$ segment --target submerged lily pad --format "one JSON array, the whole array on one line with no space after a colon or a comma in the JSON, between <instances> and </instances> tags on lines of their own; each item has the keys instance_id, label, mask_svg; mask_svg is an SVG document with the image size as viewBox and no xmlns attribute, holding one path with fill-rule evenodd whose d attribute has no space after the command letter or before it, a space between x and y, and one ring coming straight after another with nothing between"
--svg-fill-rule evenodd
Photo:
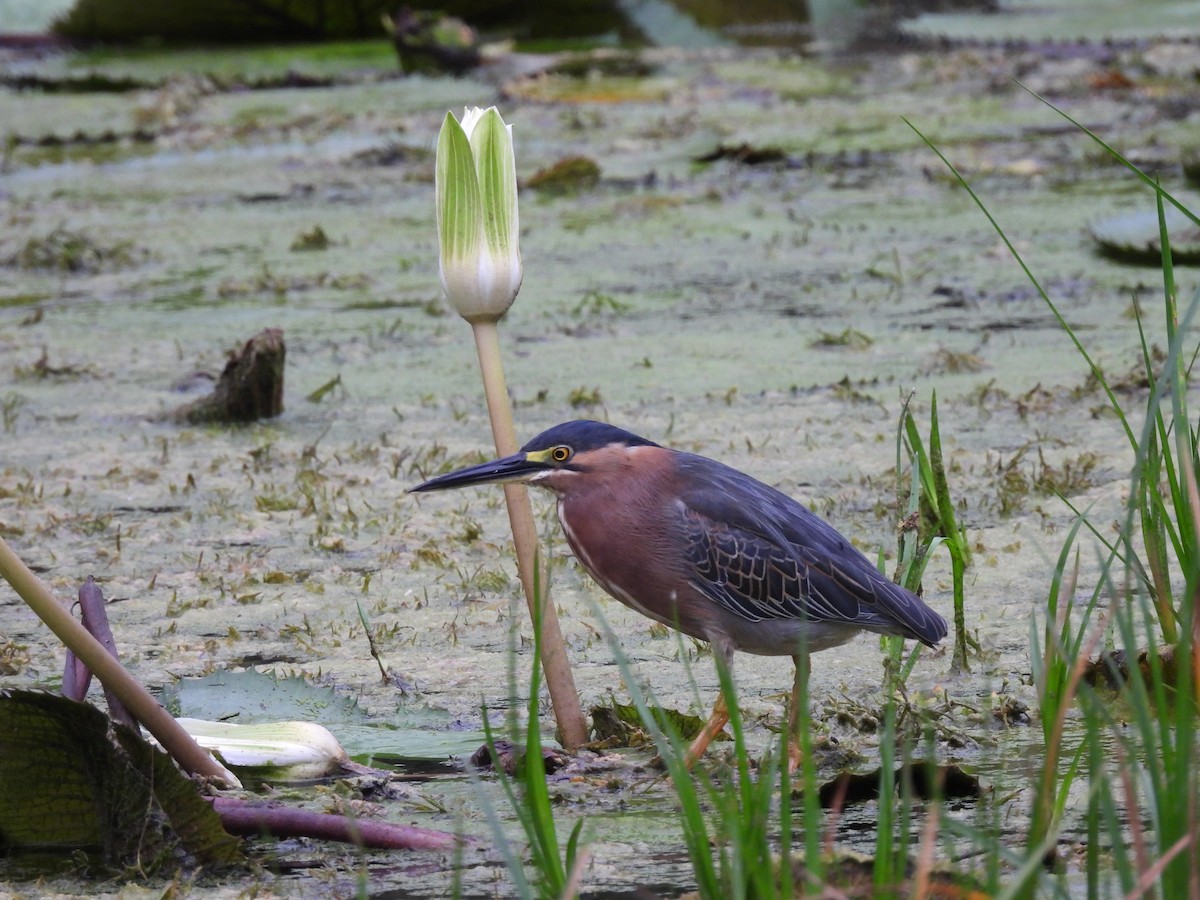
<instances>
[{"instance_id":1,"label":"submerged lily pad","mask_svg":"<svg viewBox=\"0 0 1200 900\"><path fill-rule=\"evenodd\" d=\"M293 720L315 722L328 728L353 760L369 765L398 765L408 762L444 762L450 758L470 756L486 739L482 730L455 730L450 713L425 706L406 706L397 711L390 720L370 717L354 699L296 677L278 678L253 671L217 673L197 679L184 679L164 689L163 702L177 716L244 724Z\"/></svg>"},{"instance_id":2,"label":"submerged lily pad","mask_svg":"<svg viewBox=\"0 0 1200 900\"><path fill-rule=\"evenodd\" d=\"M1131 263L1156 266L1162 262L1162 251L1160 227L1157 210L1123 214L1094 223L1089 228L1091 235L1105 255ZM1173 207L1167 207L1165 217L1173 261L1177 264L1200 264L1200 226ZM1191 204L1190 208L1197 208L1200 204Z\"/></svg>"}]
</instances>

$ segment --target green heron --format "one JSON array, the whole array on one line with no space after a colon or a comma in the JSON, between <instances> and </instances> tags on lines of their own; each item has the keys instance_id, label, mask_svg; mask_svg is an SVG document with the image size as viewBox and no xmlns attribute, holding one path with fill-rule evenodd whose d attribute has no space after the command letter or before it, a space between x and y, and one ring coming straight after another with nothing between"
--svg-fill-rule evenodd
<instances>
[{"instance_id":1,"label":"green heron","mask_svg":"<svg viewBox=\"0 0 1200 900\"><path fill-rule=\"evenodd\" d=\"M639 613L709 643L726 666L737 649L756 654L793 656L795 671L789 716L791 766L799 762L797 701L807 672L807 654L842 644L862 630L914 639L932 647L947 635L946 621L914 594L887 579L835 529L804 506L774 488L715 460L667 448L612 425L583 420L560 424L534 437L517 454L436 477L410 490L419 492L520 481L548 489L557 496L559 520L576 558L605 591ZM692 766L729 720L725 697L719 694L711 717L689 748L685 761Z\"/></svg>"}]
</instances>

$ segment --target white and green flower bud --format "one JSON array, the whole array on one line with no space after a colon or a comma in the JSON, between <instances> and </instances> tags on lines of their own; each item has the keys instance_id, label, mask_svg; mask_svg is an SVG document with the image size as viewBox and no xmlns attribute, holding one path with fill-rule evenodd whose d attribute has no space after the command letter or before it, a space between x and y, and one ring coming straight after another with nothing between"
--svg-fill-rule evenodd
<instances>
[{"instance_id":1,"label":"white and green flower bud","mask_svg":"<svg viewBox=\"0 0 1200 900\"><path fill-rule=\"evenodd\" d=\"M519 222L515 163L510 125L506 125L494 106L486 110L468 108L460 122L448 112L439 135L435 173L437 218L440 251L439 272L445 294L458 313L469 322L499 320L512 304L521 285L523 270L519 246Z\"/></svg>"},{"instance_id":2,"label":"white and green flower bud","mask_svg":"<svg viewBox=\"0 0 1200 900\"><path fill-rule=\"evenodd\" d=\"M244 725L187 718L179 718L178 722L201 746L230 768L263 781L281 783L311 780L338 773L348 757L334 736L324 727L314 723L295 721Z\"/></svg>"}]
</instances>

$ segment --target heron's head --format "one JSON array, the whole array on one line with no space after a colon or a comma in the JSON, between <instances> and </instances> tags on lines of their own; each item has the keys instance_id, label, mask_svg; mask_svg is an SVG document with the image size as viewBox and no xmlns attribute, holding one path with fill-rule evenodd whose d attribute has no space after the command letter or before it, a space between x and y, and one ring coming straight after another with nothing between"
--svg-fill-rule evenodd
<instances>
[{"instance_id":1,"label":"heron's head","mask_svg":"<svg viewBox=\"0 0 1200 900\"><path fill-rule=\"evenodd\" d=\"M606 455L636 447L658 447L655 443L617 427L590 420L574 420L553 427L532 438L517 454L443 474L412 488L408 492L425 492L481 485L518 482L542 485L560 493L579 479L586 479L595 466L589 465L589 457L597 461L601 453Z\"/></svg>"}]
</instances>

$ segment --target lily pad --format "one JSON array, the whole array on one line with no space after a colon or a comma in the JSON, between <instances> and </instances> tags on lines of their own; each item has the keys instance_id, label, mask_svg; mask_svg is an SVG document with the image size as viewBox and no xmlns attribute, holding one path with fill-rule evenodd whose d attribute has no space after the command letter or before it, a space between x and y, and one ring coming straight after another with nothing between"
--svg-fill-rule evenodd
<instances>
[{"instance_id":1,"label":"lily pad","mask_svg":"<svg viewBox=\"0 0 1200 900\"><path fill-rule=\"evenodd\" d=\"M0 692L0 851L19 849L69 849L85 851L110 866L136 865L141 871L151 871L158 861L170 866L177 865L176 851L182 850L204 864L230 864L240 859L239 843L225 832L212 808L165 754L155 750L131 730L115 725L96 708L52 694L34 691Z\"/></svg>"},{"instance_id":2,"label":"lily pad","mask_svg":"<svg viewBox=\"0 0 1200 900\"><path fill-rule=\"evenodd\" d=\"M932 13L923 15L902 24L902 31L914 36L969 42L1040 41L1102 41L1110 39L1127 40L1165 36L1182 37L1200 34L1200 8L1194 0L1161 0L1157 2L1133 4L1120 0L1005 0L996 12L950 13Z\"/></svg>"},{"instance_id":3,"label":"lily pad","mask_svg":"<svg viewBox=\"0 0 1200 900\"><path fill-rule=\"evenodd\" d=\"M402 765L409 762L444 762L452 758L470 756L486 739L481 730L456 730L450 713L420 704L401 707L390 720L370 717L354 699L296 677L277 678L250 670L241 672L222 672L196 679L184 679L164 689L162 701L174 715L242 724L294 720L314 722L327 727L354 761L370 765Z\"/></svg>"},{"instance_id":4,"label":"lily pad","mask_svg":"<svg viewBox=\"0 0 1200 900\"><path fill-rule=\"evenodd\" d=\"M1120 215L1094 223L1089 228L1091 235L1105 255L1130 263L1157 266L1161 263L1162 255L1160 228L1157 211L1153 209ZM1200 226L1173 207L1165 209L1165 217L1173 261L1177 264L1200 264ZM1190 204L1189 208L1200 208L1200 204Z\"/></svg>"},{"instance_id":5,"label":"lily pad","mask_svg":"<svg viewBox=\"0 0 1200 900\"><path fill-rule=\"evenodd\" d=\"M925 800L940 796L947 798L968 798L980 796L983 789L978 777L955 765L941 765L930 769L925 763L919 761L898 766L893 776L893 783L898 784L904 778L910 778L914 795ZM876 768L864 773L844 772L818 788L822 808L841 808L848 804L861 803L879 798L882 770Z\"/></svg>"},{"instance_id":6,"label":"lily pad","mask_svg":"<svg viewBox=\"0 0 1200 900\"><path fill-rule=\"evenodd\" d=\"M286 720L316 721L323 725L366 722L368 717L353 698L342 696L327 688L316 686L298 677L277 678L251 670L239 672L219 672L200 678L183 679L164 688L160 701L176 716L242 724Z\"/></svg>"}]
</instances>

